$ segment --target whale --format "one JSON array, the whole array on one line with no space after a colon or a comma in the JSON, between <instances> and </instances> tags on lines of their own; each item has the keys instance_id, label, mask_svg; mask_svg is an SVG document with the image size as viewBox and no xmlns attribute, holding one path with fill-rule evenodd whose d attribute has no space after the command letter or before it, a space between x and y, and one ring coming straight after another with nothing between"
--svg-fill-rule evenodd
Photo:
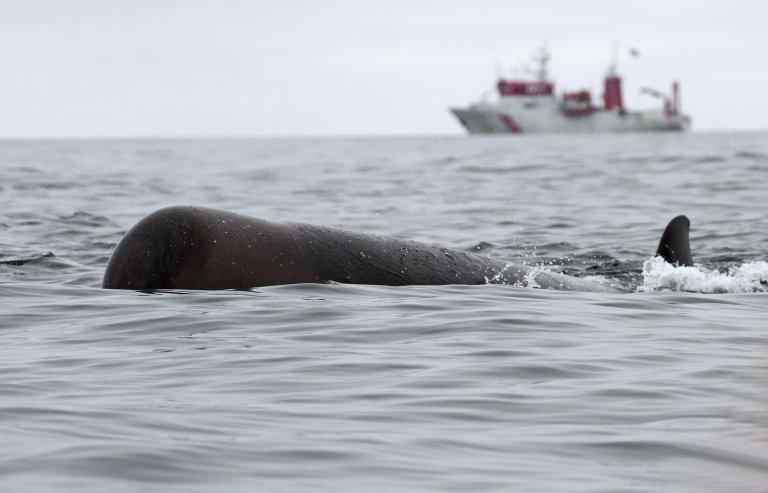
<instances>
[{"instance_id":1,"label":"whale","mask_svg":"<svg viewBox=\"0 0 768 493\"><path fill-rule=\"evenodd\" d=\"M337 283L391 285L502 284L568 291L622 292L619 288L592 279L576 277L467 252L403 239L294 222L275 222L215 209L191 206L172 206L155 211L142 219L126 233L116 246L106 266L102 286L108 289L150 290L175 289L194 290L249 289L267 286L306 283ZM662 237L657 253L670 263L684 265L691 263L688 233L690 223L685 216L679 216L670 222Z\"/></svg>"}]
</instances>

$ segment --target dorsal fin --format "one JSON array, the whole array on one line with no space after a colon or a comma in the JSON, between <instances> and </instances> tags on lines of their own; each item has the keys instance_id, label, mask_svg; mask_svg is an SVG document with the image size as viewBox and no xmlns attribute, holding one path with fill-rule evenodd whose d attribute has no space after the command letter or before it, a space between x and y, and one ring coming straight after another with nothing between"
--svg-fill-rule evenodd
<instances>
[{"instance_id":1,"label":"dorsal fin","mask_svg":"<svg viewBox=\"0 0 768 493\"><path fill-rule=\"evenodd\" d=\"M690 221L686 216L680 215L671 220L664 231L657 250L656 255L662 257L667 262L674 265L687 266L693 266L693 262L691 254L689 237Z\"/></svg>"}]
</instances>

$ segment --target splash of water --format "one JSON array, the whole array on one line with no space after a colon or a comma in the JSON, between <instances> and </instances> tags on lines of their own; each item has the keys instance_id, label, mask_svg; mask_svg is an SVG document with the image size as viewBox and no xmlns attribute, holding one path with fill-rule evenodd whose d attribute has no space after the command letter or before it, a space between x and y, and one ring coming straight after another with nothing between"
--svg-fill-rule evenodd
<instances>
[{"instance_id":1,"label":"splash of water","mask_svg":"<svg viewBox=\"0 0 768 493\"><path fill-rule=\"evenodd\" d=\"M655 257L643 263L643 284L637 288L639 292L664 290L707 293L731 293L768 292L768 262L764 261L747 262L741 265L732 267L725 271L708 269L702 266L687 267L683 266L676 267L666 262L660 257Z\"/></svg>"}]
</instances>

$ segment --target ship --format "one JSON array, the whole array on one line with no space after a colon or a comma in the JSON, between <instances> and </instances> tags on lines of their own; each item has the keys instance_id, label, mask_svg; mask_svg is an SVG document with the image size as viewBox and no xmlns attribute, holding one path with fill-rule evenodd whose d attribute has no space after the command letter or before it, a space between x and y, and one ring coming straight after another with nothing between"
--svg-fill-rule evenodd
<instances>
[{"instance_id":1,"label":"ship","mask_svg":"<svg viewBox=\"0 0 768 493\"><path fill-rule=\"evenodd\" d=\"M660 99L663 106L659 109L632 111L624 107L622 89L622 77L618 74L615 53L604 80L604 88L601 104L595 104L590 91L585 89L563 93L557 96L554 82L549 80L547 66L550 56L543 48L534 58L538 66L531 80L501 78L496 82L497 99L489 101L485 99L463 108L453 107L449 109L470 134L508 134L555 132L587 133L604 132L675 131L684 131L690 128L691 120L689 116L682 113L680 85L676 80L672 83L671 94L648 88L642 88L641 92Z\"/></svg>"}]
</instances>

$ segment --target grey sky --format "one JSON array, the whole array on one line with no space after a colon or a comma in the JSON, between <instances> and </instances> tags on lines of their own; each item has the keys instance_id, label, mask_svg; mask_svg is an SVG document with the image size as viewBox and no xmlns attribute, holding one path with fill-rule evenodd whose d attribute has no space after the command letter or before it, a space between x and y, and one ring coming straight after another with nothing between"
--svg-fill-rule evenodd
<instances>
[{"instance_id":1,"label":"grey sky","mask_svg":"<svg viewBox=\"0 0 768 493\"><path fill-rule=\"evenodd\" d=\"M619 70L624 77L626 102L632 109L660 105L656 100L638 94L642 85L667 91L673 78L681 80L684 111L692 115L695 130L768 129L768 61L768 3L757 1L481 1L271 1L160 1L0 0L0 137L365 135L386 134L456 134L462 130L447 111L447 106L468 104L493 85L499 61L508 73L546 42L552 55L551 74L559 90L587 87L598 97L614 39L620 42ZM635 60L624 55L631 46L642 54Z\"/></svg>"}]
</instances>

